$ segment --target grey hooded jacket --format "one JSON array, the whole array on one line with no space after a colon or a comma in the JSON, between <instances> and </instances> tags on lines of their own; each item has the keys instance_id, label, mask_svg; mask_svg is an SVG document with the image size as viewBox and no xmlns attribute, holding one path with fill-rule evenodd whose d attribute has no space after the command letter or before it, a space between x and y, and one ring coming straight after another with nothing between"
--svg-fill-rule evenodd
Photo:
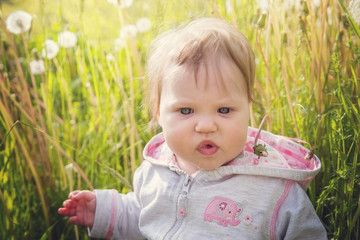
<instances>
[{"instance_id":1,"label":"grey hooded jacket","mask_svg":"<svg viewBox=\"0 0 360 240\"><path fill-rule=\"evenodd\" d=\"M144 161L137 170L134 177L134 191L127 194L120 194L115 190L96 190L96 210L94 226L89 232L91 237L113 239L198 239L296 239L327 239L326 232L305 192L310 182L320 170L321 164L319 160L315 155L311 160L305 159L305 155L309 152L306 148L284 137L262 131L258 143L266 145L267 157L259 157L255 155L253 149L255 136L258 130L249 127L247 144L239 156L225 165L211 171L201 170L190 176L178 168L174 155L167 146L162 134L155 136L146 146L144 150Z\"/></svg>"}]
</instances>

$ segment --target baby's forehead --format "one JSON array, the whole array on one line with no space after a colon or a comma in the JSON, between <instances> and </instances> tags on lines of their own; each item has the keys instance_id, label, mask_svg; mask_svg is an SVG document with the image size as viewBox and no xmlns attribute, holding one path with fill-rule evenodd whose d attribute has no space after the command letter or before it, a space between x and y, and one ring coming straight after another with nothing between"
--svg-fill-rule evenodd
<instances>
[{"instance_id":1,"label":"baby's forehead","mask_svg":"<svg viewBox=\"0 0 360 240\"><path fill-rule=\"evenodd\" d=\"M224 57L217 57L219 58L202 59L202 61L196 65L192 64L181 64L183 65L174 64L170 65L164 79L164 83L167 84L184 83L185 85L186 80L194 81L197 88L206 88L210 86L215 86L222 90L231 91L235 90L246 89L246 82L244 77L241 71L234 62Z\"/></svg>"}]
</instances>

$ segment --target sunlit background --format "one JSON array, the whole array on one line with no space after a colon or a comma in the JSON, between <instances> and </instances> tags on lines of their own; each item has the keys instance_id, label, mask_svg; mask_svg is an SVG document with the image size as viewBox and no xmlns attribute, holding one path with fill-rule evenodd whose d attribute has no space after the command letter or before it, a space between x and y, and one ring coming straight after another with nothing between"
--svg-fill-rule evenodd
<instances>
[{"instance_id":1,"label":"sunlit background","mask_svg":"<svg viewBox=\"0 0 360 240\"><path fill-rule=\"evenodd\" d=\"M301 139L311 144L322 163L322 171L313 181L307 192L331 239L360 239L360 178L359 171L360 127L359 98L360 55L360 0L301 0L291 1L271 0L254 1L246 0L18 0L0 0L0 225L0 239L88 239L86 228L71 226L57 211L70 191L76 189L113 188L125 193L132 189L132 175L142 160L142 148L151 137L161 130L149 128L149 115L145 104L146 84L146 57L149 44L156 35L181 23L198 17L209 16L225 19L239 28L250 40L256 56L255 101L251 108L251 126L258 127L264 115L268 116L265 128L273 133Z\"/></svg>"}]
</instances>

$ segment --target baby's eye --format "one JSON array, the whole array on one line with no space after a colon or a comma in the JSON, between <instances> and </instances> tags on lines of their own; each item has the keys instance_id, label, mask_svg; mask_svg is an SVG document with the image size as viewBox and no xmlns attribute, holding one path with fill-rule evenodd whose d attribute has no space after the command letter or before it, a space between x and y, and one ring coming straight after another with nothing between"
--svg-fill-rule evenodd
<instances>
[{"instance_id":1,"label":"baby's eye","mask_svg":"<svg viewBox=\"0 0 360 240\"><path fill-rule=\"evenodd\" d=\"M224 107L218 109L218 113L224 114L228 114L230 112L230 108Z\"/></svg>"},{"instance_id":2,"label":"baby's eye","mask_svg":"<svg viewBox=\"0 0 360 240\"><path fill-rule=\"evenodd\" d=\"M193 113L193 109L189 108L181 108L180 111L180 113L184 115L188 115L192 113Z\"/></svg>"}]
</instances>

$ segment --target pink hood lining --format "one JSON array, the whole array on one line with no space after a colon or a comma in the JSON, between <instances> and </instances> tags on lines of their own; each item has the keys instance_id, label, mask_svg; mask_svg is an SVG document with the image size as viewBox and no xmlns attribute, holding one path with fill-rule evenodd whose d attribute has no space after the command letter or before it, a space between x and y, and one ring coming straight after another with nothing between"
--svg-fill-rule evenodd
<instances>
[{"instance_id":1,"label":"pink hood lining","mask_svg":"<svg viewBox=\"0 0 360 240\"><path fill-rule=\"evenodd\" d=\"M276 177L276 176L291 179L300 182L305 189L314 176L317 174L321 167L321 163L315 154L311 160L306 160L305 156L309 153L308 149L301 145L292 141L291 139L262 130L257 143L266 145L266 149L268 152L268 156L259 158L254 153L253 149L255 137L258 130L249 126L248 131L248 137L247 142L243 150L239 149L240 152L238 156L222 167L231 168L235 173L261 175ZM144 158L154 164L158 165L173 166L177 166L176 160L174 155L165 142L162 132L152 138L146 146L144 150ZM235 167L237 170L232 169ZM224 171L228 173L228 170Z\"/></svg>"}]
</instances>

